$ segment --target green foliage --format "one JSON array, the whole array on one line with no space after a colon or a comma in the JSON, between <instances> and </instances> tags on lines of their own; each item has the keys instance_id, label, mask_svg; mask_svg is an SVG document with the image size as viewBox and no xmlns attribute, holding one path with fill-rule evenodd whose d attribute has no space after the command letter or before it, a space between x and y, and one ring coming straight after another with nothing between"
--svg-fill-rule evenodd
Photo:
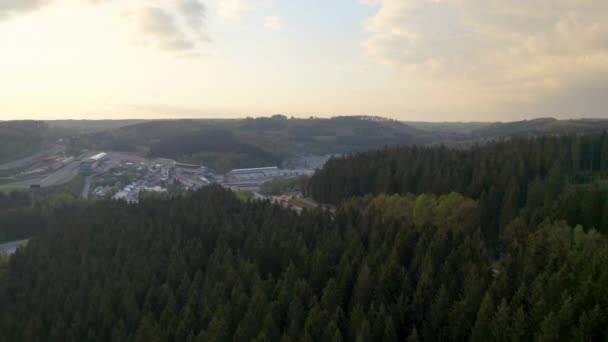
<instances>
[{"instance_id":1,"label":"green foliage","mask_svg":"<svg viewBox=\"0 0 608 342\"><path fill-rule=\"evenodd\" d=\"M414 207L414 213L413 211L415 225L419 228L423 228L428 225L431 224L435 215L436 201L434 195L423 194L417 198Z\"/></svg>"},{"instance_id":2,"label":"green foliage","mask_svg":"<svg viewBox=\"0 0 608 342\"><path fill-rule=\"evenodd\" d=\"M0 187L0 193L6 193L4 194L15 192L25 191L25 188L11 187Z\"/></svg>"},{"instance_id":3,"label":"green foliage","mask_svg":"<svg viewBox=\"0 0 608 342\"><path fill-rule=\"evenodd\" d=\"M245 202L252 200L255 197L253 192L248 190L236 190L234 191L238 199Z\"/></svg>"},{"instance_id":4,"label":"green foliage","mask_svg":"<svg viewBox=\"0 0 608 342\"><path fill-rule=\"evenodd\" d=\"M608 233L608 216L604 209L608 207L608 187L603 180L608 174L608 133L587 136L554 136L529 139L517 138L475 146L469 149L450 149L443 146L425 147L405 147L360 153L331 160L310 179L307 190L318 202L336 204L350 197L371 194L404 194L408 193L441 195L456 192L479 201L481 216L482 233L488 238L493 239L498 237L500 228L506 226L521 212L537 224L546 218L565 219L572 225L583 224L587 230L594 228ZM433 212L421 212L417 216L418 225L427 223ZM424 204L420 207L432 211L432 206Z\"/></svg>"},{"instance_id":5,"label":"green foliage","mask_svg":"<svg viewBox=\"0 0 608 342\"><path fill-rule=\"evenodd\" d=\"M73 207L78 204L77 195L63 192L50 192L32 193L25 191L0 193L0 243L10 241L25 239L39 234L46 229L51 216L55 215L55 211L62 211Z\"/></svg>"},{"instance_id":6,"label":"green foliage","mask_svg":"<svg viewBox=\"0 0 608 342\"><path fill-rule=\"evenodd\" d=\"M459 151L442 147L409 147L362 153L333 160L309 182L308 190L318 199L336 205L331 212L312 207L299 214L266 201L252 201L250 193L236 193L214 186L178 196L144 196L138 205L106 200L83 204L69 193L0 193L0 240L36 234L27 247L17 252L8 263L0 261L0 340L264 341L320 341L548 340L607 340L608 315L608 242L602 233L608 233L608 133L588 136L552 137L499 141ZM321 151L331 142L337 150L367 148L382 142L409 141L416 133L398 123L368 119L294 120L278 116L268 119L154 122L122 128L113 133L96 133L84 138L99 142L118 133L118 142L156 154L177 155L181 160L214 159L223 169L247 160L265 163L279 159L287 146ZM505 127L517 133L525 126L545 127L556 123L544 120ZM287 181L267 185L282 190L292 185ZM491 136L496 126L480 127ZM402 129L413 135L397 140Z\"/></svg>"},{"instance_id":7,"label":"green foliage","mask_svg":"<svg viewBox=\"0 0 608 342\"><path fill-rule=\"evenodd\" d=\"M2 340L28 340L35 336L43 340L170 340L241 341L310 340L353 341L486 340L605 340L608 302L605 290L608 286L608 244L603 236L559 223L548 222L531 227L523 220L522 234L504 240L496 259L479 232L479 203L455 193L442 196L385 195L352 199L339 206L334 215L320 210L305 210L302 214L262 201L242 201L232 192L213 185L193 194L168 198L144 198L139 204L127 205L121 202L100 201L57 213L46 223L47 231L13 256L0 282L0 333Z\"/></svg>"}]
</instances>

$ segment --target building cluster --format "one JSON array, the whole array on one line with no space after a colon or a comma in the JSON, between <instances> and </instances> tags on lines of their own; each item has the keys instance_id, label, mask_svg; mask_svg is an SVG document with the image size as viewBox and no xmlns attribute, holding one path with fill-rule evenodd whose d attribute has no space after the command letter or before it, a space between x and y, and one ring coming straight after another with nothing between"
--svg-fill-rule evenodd
<instances>
[{"instance_id":1,"label":"building cluster","mask_svg":"<svg viewBox=\"0 0 608 342\"><path fill-rule=\"evenodd\" d=\"M186 189L195 191L206 185L219 182L221 177L216 175L204 166L184 164L176 164L176 167L172 170L171 175L174 180L178 182Z\"/></svg>"},{"instance_id":2,"label":"building cluster","mask_svg":"<svg viewBox=\"0 0 608 342\"><path fill-rule=\"evenodd\" d=\"M263 167L261 168L237 169L233 170L226 174L222 184L227 187L240 190L258 191L264 183L271 181L278 178L289 178L301 176L310 176L315 173L313 170L303 169L283 169L276 167Z\"/></svg>"},{"instance_id":3,"label":"building cluster","mask_svg":"<svg viewBox=\"0 0 608 342\"><path fill-rule=\"evenodd\" d=\"M142 192L153 192L160 193L167 192L167 187L171 184L178 183L186 190L196 190L209 184L216 183L233 189L259 191L263 184L278 178L290 178L302 176L311 176L315 171L311 169L283 169L275 166L255 168L235 169L224 175L216 175L204 166L196 165L175 163L174 161L157 159L153 162L135 162L129 158L121 160L113 160L104 163L104 160L109 159L107 153L100 153L82 161L80 165L81 174L89 175L96 174L100 177L112 168L113 163L124 167L137 169L141 175L136 179L113 194L112 199L125 200L132 203L138 201ZM92 191L98 197L106 197L111 187L103 187L99 186ZM98 166L103 163L105 172ZM114 172L114 176L120 176L120 173Z\"/></svg>"},{"instance_id":4,"label":"building cluster","mask_svg":"<svg viewBox=\"0 0 608 342\"><path fill-rule=\"evenodd\" d=\"M140 194L144 192L157 193L166 193L167 189L158 185L154 186L149 186L143 185L141 181L137 181L132 184L128 185L114 195L111 199L118 200L124 200L130 203L138 203Z\"/></svg>"},{"instance_id":5,"label":"building cluster","mask_svg":"<svg viewBox=\"0 0 608 342\"><path fill-rule=\"evenodd\" d=\"M81 161L80 166L80 170L82 174L89 175L95 172L95 171L100 164L108 157L106 153L103 152L87 158L86 159Z\"/></svg>"},{"instance_id":6,"label":"building cluster","mask_svg":"<svg viewBox=\"0 0 608 342\"><path fill-rule=\"evenodd\" d=\"M112 196L112 199L121 200L125 200L130 203L134 203L138 202L141 193L147 192L150 193L164 193L168 192L167 188L164 186L169 179L170 168L158 163L152 164L148 167L141 162L137 169L140 171L146 170L144 175L122 189Z\"/></svg>"}]
</instances>

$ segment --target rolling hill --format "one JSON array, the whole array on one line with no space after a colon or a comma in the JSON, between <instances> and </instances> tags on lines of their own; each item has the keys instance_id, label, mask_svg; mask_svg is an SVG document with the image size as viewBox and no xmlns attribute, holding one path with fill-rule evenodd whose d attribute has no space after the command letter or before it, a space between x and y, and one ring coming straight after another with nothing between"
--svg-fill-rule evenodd
<instances>
[{"instance_id":1,"label":"rolling hill","mask_svg":"<svg viewBox=\"0 0 608 342\"><path fill-rule=\"evenodd\" d=\"M46 123L38 121L10 121L8 122L0 122L0 143L0 163L18 159L38 152L43 149L45 144L52 140L53 136L48 125Z\"/></svg>"},{"instance_id":2,"label":"rolling hill","mask_svg":"<svg viewBox=\"0 0 608 342\"><path fill-rule=\"evenodd\" d=\"M180 161L206 164L222 171L236 167L252 167L278 163L288 157L298 153L309 154L326 154L345 153L413 143L426 144L436 140L433 133L426 132L396 121L367 117L339 117L328 119L289 119L280 114L269 118L251 118L236 120L181 120L151 121L104 131L85 134L73 140L73 144L79 148L136 151L155 157L164 157L176 159Z\"/></svg>"}]
</instances>

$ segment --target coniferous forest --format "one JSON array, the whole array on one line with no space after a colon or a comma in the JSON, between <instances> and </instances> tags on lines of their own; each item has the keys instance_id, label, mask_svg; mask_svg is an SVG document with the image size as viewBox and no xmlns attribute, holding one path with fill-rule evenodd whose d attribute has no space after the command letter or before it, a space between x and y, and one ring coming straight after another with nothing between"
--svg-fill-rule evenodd
<instances>
[{"instance_id":1,"label":"coniferous forest","mask_svg":"<svg viewBox=\"0 0 608 342\"><path fill-rule=\"evenodd\" d=\"M550 136L528 139L514 139L492 142L460 150L447 148L442 146L426 147L411 146L359 153L342 158L330 160L324 168L314 176L308 186L310 194L320 202L337 204L348 197L385 193L391 194L422 193L444 194L455 192L479 201L482 212L481 224L486 238L495 240L498 236L499 228L507 225L521 213L537 224L546 219L563 219L572 225L583 224L587 230L593 228L608 234L608 133L582 136Z\"/></svg>"},{"instance_id":2,"label":"coniferous forest","mask_svg":"<svg viewBox=\"0 0 608 342\"><path fill-rule=\"evenodd\" d=\"M608 134L583 136L518 139L490 143L465 150L454 150L443 147L409 147L362 153L331 161L308 183L308 191L319 201L334 204L336 210L308 209L299 214L266 201L243 201L230 191L213 185L191 194L162 198L146 198L136 205L112 200L87 203L68 202L45 216L43 232L13 256L0 279L0 338L9 341L506 341L595 341L608 339L608 254L605 181L608 168Z\"/></svg>"}]
</instances>

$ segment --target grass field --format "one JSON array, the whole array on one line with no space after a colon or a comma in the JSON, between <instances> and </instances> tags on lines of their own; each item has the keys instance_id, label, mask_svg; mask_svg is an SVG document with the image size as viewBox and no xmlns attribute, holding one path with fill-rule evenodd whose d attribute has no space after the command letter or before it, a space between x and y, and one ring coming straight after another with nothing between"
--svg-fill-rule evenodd
<instances>
[{"instance_id":1,"label":"grass field","mask_svg":"<svg viewBox=\"0 0 608 342\"><path fill-rule=\"evenodd\" d=\"M0 193L8 193L18 191L22 191L26 190L26 188L18 187L1 187L0 185Z\"/></svg>"}]
</instances>

